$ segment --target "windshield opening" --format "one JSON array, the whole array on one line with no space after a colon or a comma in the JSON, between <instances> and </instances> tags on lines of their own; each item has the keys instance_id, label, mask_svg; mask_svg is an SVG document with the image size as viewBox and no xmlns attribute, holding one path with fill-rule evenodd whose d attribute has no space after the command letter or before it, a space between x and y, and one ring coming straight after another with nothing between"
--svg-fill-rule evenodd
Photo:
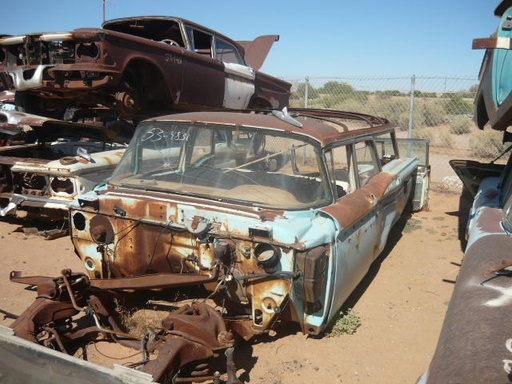
<instances>
[{"instance_id":1,"label":"windshield opening","mask_svg":"<svg viewBox=\"0 0 512 384\"><path fill-rule=\"evenodd\" d=\"M237 128L230 126L166 122L147 122L140 126L127 151L111 178L111 183L115 185L195 195L217 200L242 202L267 207L293 209L325 205L331 201L331 194L322 164L320 147L299 136L278 134L272 131L249 127Z\"/></svg>"}]
</instances>

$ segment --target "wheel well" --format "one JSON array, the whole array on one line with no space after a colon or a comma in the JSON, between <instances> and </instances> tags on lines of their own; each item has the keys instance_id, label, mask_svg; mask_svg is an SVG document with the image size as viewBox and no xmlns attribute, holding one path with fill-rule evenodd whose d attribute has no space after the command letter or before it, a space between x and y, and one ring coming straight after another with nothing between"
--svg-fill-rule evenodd
<instances>
[{"instance_id":1,"label":"wheel well","mask_svg":"<svg viewBox=\"0 0 512 384\"><path fill-rule=\"evenodd\" d=\"M480 95L477 100L475 104L475 122L478 127L478 128L483 129L489 120L489 119L486 106L485 101L482 95Z\"/></svg>"},{"instance_id":2,"label":"wheel well","mask_svg":"<svg viewBox=\"0 0 512 384\"><path fill-rule=\"evenodd\" d=\"M168 87L163 74L159 67L152 63L138 59L130 62L124 71L121 82L126 87L134 91L139 99L150 106L155 102L164 103L171 105L172 103Z\"/></svg>"}]
</instances>

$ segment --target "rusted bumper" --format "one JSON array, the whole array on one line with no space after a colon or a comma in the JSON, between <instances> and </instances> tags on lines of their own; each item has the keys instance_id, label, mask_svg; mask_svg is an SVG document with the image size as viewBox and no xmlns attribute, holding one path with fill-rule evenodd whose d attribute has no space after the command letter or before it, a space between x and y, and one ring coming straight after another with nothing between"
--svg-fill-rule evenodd
<instances>
[{"instance_id":1,"label":"rusted bumper","mask_svg":"<svg viewBox=\"0 0 512 384\"><path fill-rule=\"evenodd\" d=\"M95 287L86 275L73 273L69 270L63 270L60 277L52 278L41 276L22 277L18 272L11 272L11 281L37 287L37 299L10 325L18 337L71 355L76 347L107 338L112 341L141 351L143 359L134 365L138 371L147 373L157 382L170 382L185 366L217 356L222 351L227 351L228 362L227 367L229 377L236 377L236 370L233 363L232 355L235 338L233 332L228 329L220 313L205 303L194 302L179 307L165 316L157 330L148 328L143 336L130 333L124 325L115 306L127 299L130 293L115 292ZM194 379L200 381L213 380L215 375L204 368L200 373L195 372ZM4 359L11 359L11 354L0 357L0 368ZM43 353L46 359L46 348Z\"/></svg>"}]
</instances>

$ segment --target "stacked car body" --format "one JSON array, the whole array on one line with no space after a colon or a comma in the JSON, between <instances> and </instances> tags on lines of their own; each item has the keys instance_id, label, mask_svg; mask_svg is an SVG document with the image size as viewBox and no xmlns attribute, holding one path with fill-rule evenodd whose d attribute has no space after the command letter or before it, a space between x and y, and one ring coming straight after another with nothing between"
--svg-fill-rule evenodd
<instances>
[{"instance_id":1,"label":"stacked car body","mask_svg":"<svg viewBox=\"0 0 512 384\"><path fill-rule=\"evenodd\" d=\"M27 112L46 115L51 113L53 117L63 116L68 107L95 109L99 106L114 110L118 116L150 116L166 112L184 110L200 110L216 108L252 108L256 107L281 109L288 105L291 84L258 71L274 41L279 40L277 35L262 36L252 42L244 42L245 47L219 33L181 18L169 17L133 17L105 22L102 29L80 29L64 33L41 33L6 37L0 40L0 65L9 74L11 81L17 92L17 104Z\"/></svg>"}]
</instances>

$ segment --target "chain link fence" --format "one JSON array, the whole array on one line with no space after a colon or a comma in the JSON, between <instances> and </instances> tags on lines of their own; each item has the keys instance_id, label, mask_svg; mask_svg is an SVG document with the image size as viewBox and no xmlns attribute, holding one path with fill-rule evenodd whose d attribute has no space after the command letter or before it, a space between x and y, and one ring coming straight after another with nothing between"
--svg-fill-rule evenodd
<instances>
[{"instance_id":1,"label":"chain link fence","mask_svg":"<svg viewBox=\"0 0 512 384\"><path fill-rule=\"evenodd\" d=\"M492 161L503 151L502 134L491 129L479 130L473 122L473 102L478 85L478 78L420 77L377 77L373 78L345 77L287 79L292 85L291 107L323 108L344 110L382 116L397 124L398 137L424 138L430 140L430 162L432 166L432 181L434 185L439 184L453 183L457 178L447 162L452 159L470 159L482 161ZM458 180L454 182L459 186Z\"/></svg>"}]
</instances>

